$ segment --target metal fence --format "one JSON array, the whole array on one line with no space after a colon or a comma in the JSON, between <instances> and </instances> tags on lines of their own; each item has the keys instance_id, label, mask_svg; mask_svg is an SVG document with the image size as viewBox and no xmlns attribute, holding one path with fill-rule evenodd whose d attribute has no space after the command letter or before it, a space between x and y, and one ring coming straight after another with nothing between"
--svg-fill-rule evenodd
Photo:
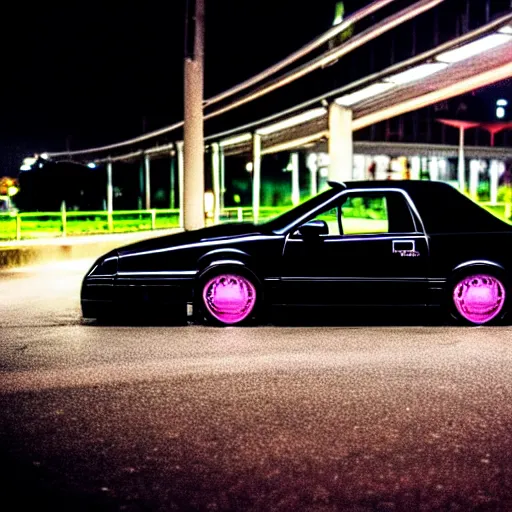
<instances>
[{"instance_id":1,"label":"metal fence","mask_svg":"<svg viewBox=\"0 0 512 512\"><path fill-rule=\"evenodd\" d=\"M18 240L40 238L47 238L109 233L119 233L180 227L180 209L151 209L149 210L132 210L114 211L111 215L104 211L21 212L23 213L10 212L0 213L0 240ZM222 211L220 217L220 222L244 222L253 220L252 207L240 207L236 208L227 208ZM259 211L260 220L267 220L280 214L291 207L262 207ZM213 223L213 219L207 219L207 223Z\"/></svg>"},{"instance_id":2,"label":"metal fence","mask_svg":"<svg viewBox=\"0 0 512 512\"><path fill-rule=\"evenodd\" d=\"M149 210L134 210L114 211L111 216L105 211L79 211L4 213L0 213L0 240L19 240L41 238L49 238L108 233L119 233L174 228L180 227L180 209L151 209ZM251 206L240 207L223 209L220 215L220 222L251 222L253 218L253 211ZM487 202L478 203L495 215L509 222L511 215L511 205L503 202L494 204ZM265 221L275 217L289 210L291 206L283 207L259 207L259 221ZM213 224L213 219L207 217L207 224Z\"/></svg>"}]
</instances>

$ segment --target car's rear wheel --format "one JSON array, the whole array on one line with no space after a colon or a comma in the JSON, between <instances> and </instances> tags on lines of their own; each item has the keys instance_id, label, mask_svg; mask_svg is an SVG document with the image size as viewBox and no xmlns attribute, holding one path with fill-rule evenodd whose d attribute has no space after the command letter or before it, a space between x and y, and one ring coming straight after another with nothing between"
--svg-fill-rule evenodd
<instances>
[{"instance_id":1,"label":"car's rear wheel","mask_svg":"<svg viewBox=\"0 0 512 512\"><path fill-rule=\"evenodd\" d=\"M483 272L481 272L457 278L452 289L452 301L454 308L454 313L457 318L465 323L473 325L485 325L502 319L505 313L506 293L506 289L501 279L495 275Z\"/></svg>"},{"instance_id":2,"label":"car's rear wheel","mask_svg":"<svg viewBox=\"0 0 512 512\"><path fill-rule=\"evenodd\" d=\"M202 315L207 322L219 325L240 325L246 323L254 317L258 300L258 287L255 279L244 273L227 269L226 271L207 276L201 280L200 289L200 297L201 301L200 308Z\"/></svg>"}]
</instances>

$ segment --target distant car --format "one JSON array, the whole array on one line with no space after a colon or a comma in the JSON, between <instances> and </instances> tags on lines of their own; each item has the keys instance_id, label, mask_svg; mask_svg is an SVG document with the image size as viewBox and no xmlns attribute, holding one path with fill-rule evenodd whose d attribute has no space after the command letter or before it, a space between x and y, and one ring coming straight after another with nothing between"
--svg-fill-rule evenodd
<instances>
[{"instance_id":1,"label":"distant car","mask_svg":"<svg viewBox=\"0 0 512 512\"><path fill-rule=\"evenodd\" d=\"M508 309L507 293L510 289L512 266L512 226L492 215L448 184L428 181L368 181L343 184L330 182L331 188L265 224L225 224L143 241L112 251L98 260L84 278L81 294L83 316L94 318L115 310L163 308L170 316L185 314L187 304L193 304L195 317L211 323L231 326L256 321L268 306L442 306L462 323L480 325L502 320Z\"/></svg>"}]
</instances>

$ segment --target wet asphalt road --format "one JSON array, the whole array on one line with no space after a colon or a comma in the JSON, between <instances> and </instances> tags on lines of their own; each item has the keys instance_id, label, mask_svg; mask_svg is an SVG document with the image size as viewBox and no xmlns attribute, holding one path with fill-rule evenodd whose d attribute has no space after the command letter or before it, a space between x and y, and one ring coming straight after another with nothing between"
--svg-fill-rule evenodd
<instances>
[{"instance_id":1,"label":"wet asphalt road","mask_svg":"<svg viewBox=\"0 0 512 512\"><path fill-rule=\"evenodd\" d=\"M512 327L459 328L422 318L396 326L340 324L324 327L300 320L254 328L209 328L200 326L104 325L81 321L78 300L80 279L90 262L85 261L0 273L0 457L2 510L75 511L172 511L176 510L307 511L512 511ZM390 317L387 324L401 322Z\"/></svg>"}]
</instances>

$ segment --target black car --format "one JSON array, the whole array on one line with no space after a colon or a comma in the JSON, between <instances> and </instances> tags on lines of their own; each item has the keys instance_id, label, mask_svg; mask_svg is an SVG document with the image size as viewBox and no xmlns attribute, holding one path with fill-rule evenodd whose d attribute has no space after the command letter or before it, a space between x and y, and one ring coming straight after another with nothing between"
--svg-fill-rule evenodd
<instances>
[{"instance_id":1,"label":"black car","mask_svg":"<svg viewBox=\"0 0 512 512\"><path fill-rule=\"evenodd\" d=\"M83 316L94 318L113 311L164 309L169 316L185 314L187 304L193 304L195 317L211 323L234 325L256 320L270 306L443 306L462 322L479 325L502 320L507 311L512 267L512 226L492 215L447 183L422 181L363 181L344 184L330 182L329 189L269 222L262 224L225 224L153 239L126 246L109 253L98 260L84 278L81 294Z\"/></svg>"}]
</instances>

